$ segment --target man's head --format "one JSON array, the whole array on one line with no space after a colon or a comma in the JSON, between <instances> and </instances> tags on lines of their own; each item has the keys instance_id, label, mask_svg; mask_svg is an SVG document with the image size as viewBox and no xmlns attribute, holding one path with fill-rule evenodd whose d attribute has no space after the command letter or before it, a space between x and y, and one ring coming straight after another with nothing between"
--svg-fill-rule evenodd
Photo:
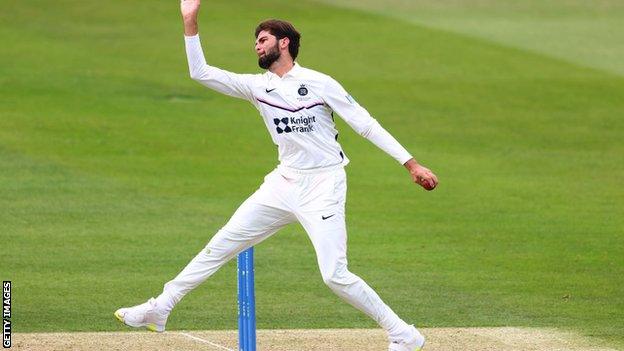
<instances>
[{"instance_id":1,"label":"man's head","mask_svg":"<svg viewBox=\"0 0 624 351\"><path fill-rule=\"evenodd\" d=\"M273 19L261 22L255 30L255 48L256 52L259 57L258 62L259 66L264 69L268 69L273 63L283 57L294 61L298 54L300 38L300 33L295 29L293 25L285 21Z\"/></svg>"}]
</instances>

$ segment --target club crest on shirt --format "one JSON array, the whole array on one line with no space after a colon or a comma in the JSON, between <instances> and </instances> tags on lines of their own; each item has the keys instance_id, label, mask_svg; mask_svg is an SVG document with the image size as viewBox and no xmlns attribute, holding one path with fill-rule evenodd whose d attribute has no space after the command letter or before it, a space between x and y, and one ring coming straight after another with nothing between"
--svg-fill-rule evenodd
<instances>
[{"instance_id":1,"label":"club crest on shirt","mask_svg":"<svg viewBox=\"0 0 624 351\"><path fill-rule=\"evenodd\" d=\"M304 96L308 94L308 90L305 84L301 84L298 90L298 94L301 96Z\"/></svg>"}]
</instances>

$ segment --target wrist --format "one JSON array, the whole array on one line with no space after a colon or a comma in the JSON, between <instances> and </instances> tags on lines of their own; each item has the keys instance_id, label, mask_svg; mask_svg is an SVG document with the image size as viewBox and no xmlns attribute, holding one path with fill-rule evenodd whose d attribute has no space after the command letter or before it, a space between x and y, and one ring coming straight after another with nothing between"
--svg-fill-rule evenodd
<instances>
[{"instance_id":1,"label":"wrist","mask_svg":"<svg viewBox=\"0 0 624 351\"><path fill-rule=\"evenodd\" d=\"M412 158L405 163L404 162L404 167L411 173L416 170L419 166L419 165L415 159L413 158Z\"/></svg>"},{"instance_id":2,"label":"wrist","mask_svg":"<svg viewBox=\"0 0 624 351\"><path fill-rule=\"evenodd\" d=\"M197 16L195 15L187 15L182 17L184 26L197 26L198 21L197 20Z\"/></svg>"},{"instance_id":3,"label":"wrist","mask_svg":"<svg viewBox=\"0 0 624 351\"><path fill-rule=\"evenodd\" d=\"M198 26L196 21L188 21L190 22L185 21L184 24L184 32L185 36L193 36L198 34Z\"/></svg>"}]
</instances>

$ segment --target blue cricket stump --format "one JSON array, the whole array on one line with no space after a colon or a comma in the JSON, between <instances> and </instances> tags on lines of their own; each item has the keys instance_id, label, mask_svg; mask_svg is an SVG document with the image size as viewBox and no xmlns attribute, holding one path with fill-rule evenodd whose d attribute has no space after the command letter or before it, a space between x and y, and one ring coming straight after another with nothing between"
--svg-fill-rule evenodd
<instances>
[{"instance_id":1,"label":"blue cricket stump","mask_svg":"<svg viewBox=\"0 0 624 351\"><path fill-rule=\"evenodd\" d=\"M238 320L239 342L239 351L256 351L256 332L255 309L254 276L254 263L253 246L238 255L237 262L238 284Z\"/></svg>"}]
</instances>

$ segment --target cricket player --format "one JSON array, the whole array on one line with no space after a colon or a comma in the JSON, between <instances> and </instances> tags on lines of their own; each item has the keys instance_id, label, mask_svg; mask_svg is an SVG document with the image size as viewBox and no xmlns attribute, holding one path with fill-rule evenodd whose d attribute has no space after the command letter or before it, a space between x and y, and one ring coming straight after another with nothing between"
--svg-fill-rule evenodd
<instances>
[{"instance_id":1,"label":"cricket player","mask_svg":"<svg viewBox=\"0 0 624 351\"><path fill-rule=\"evenodd\" d=\"M191 78L209 88L226 95L246 100L258 108L274 144L278 146L279 165L265 177L259 189L243 202L230 219L176 277L164 285L163 293L138 306L116 310L115 315L119 320L132 327L143 327L160 332L164 331L169 313L182 298L242 251L259 243L290 223L299 222L305 229L314 247L323 281L337 295L376 321L388 334L390 351L418 351L424 346L424 338L414 326L406 323L359 277L347 270L347 238L345 222L345 199L347 187L344 166L350 162L338 141L338 134L334 121L334 112L346 121L354 130L391 156L408 170L413 181L428 190L434 189L438 182L436 176L428 169L419 164L393 137L330 76L300 66L295 60L298 54L300 35L290 23L279 20L268 20L259 24L255 32L255 49L260 67L267 71L262 74L236 74L208 65L205 60L199 38L197 17L201 0L181 0L181 9L184 25L186 51Z\"/></svg>"}]
</instances>

